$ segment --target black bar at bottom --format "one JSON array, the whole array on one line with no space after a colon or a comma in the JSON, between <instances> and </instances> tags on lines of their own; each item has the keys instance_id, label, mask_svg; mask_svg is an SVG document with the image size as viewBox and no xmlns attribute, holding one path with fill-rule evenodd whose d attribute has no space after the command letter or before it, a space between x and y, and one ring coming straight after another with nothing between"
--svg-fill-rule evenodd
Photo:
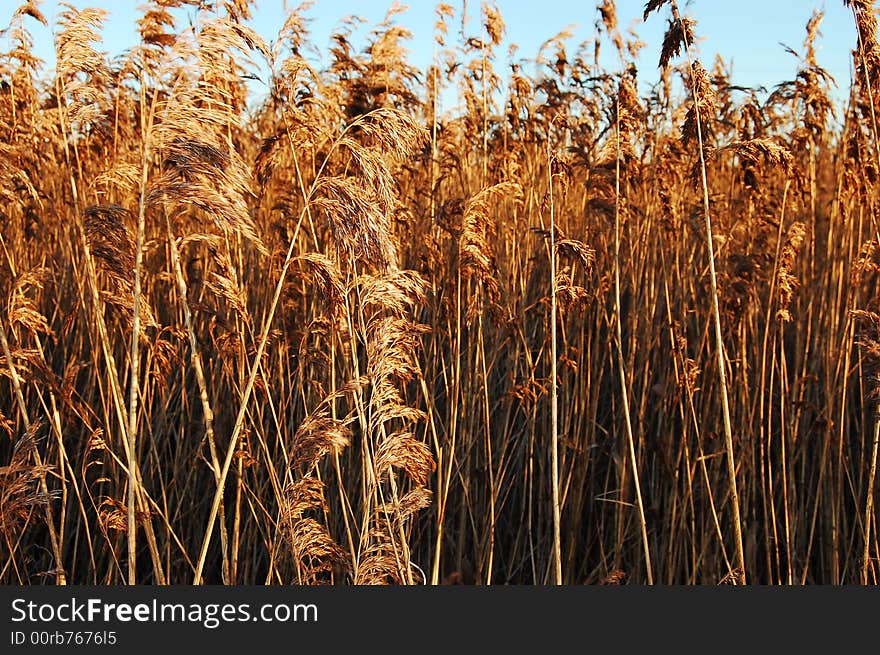
<instances>
[{"instance_id":1,"label":"black bar at bottom","mask_svg":"<svg viewBox=\"0 0 880 655\"><path fill-rule=\"evenodd\" d=\"M45 652L161 653L195 651L208 655L229 651L251 655L253 647L293 652L319 647L324 652L445 652L455 654L475 652L596 652L596 648L625 652L645 649L646 654L670 647L683 652L711 649L763 652L773 648L817 650L874 643L880 596L876 589L856 587L771 588L767 587L408 587L5 587L0 587L0 653Z\"/></svg>"}]
</instances>

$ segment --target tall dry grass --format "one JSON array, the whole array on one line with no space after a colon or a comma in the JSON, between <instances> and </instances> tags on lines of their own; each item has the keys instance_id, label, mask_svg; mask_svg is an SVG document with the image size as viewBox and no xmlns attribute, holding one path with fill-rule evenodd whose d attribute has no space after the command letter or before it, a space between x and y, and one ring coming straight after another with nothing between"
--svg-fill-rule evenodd
<instances>
[{"instance_id":1,"label":"tall dry grass","mask_svg":"<svg viewBox=\"0 0 880 655\"><path fill-rule=\"evenodd\" d=\"M669 20L656 69L637 70L638 39L619 30L614 0L598 2L595 41L572 50L569 32L550 37L529 64L499 51L506 27L499 7L482 3L476 32L465 15L475 7L438 4L432 67L422 72L409 63L397 4L356 49L356 18L340 23L323 69L309 59L308 2L294 10L269 42L248 27L253 3L154 0L139 10L140 43L112 61L100 52L104 11L64 7L53 30L58 65L50 75L32 53L35 32L50 29L36 2L22 2L8 27L9 50L0 54L0 443L0 579L3 583L446 584L548 583L781 584L878 582L877 505L880 230L878 224L880 53L873 2L846 0L859 34L853 49L855 79L842 108L832 100L834 81L816 59L822 14L805 15L806 33L794 77L766 94L737 85L721 59L707 68L694 48L700 25L673 0L648 1L645 20ZM265 96L256 100L247 82L269 70ZM616 65L600 67L602 47L614 48ZM457 93L462 111L442 106Z\"/></svg>"}]
</instances>

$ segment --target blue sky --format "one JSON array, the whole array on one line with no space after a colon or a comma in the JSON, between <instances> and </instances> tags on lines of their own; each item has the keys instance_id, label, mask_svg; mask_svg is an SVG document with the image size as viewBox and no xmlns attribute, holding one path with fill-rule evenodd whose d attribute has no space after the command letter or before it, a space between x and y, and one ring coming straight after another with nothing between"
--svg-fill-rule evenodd
<instances>
[{"instance_id":1,"label":"blue sky","mask_svg":"<svg viewBox=\"0 0 880 655\"><path fill-rule=\"evenodd\" d=\"M718 52L733 66L734 82L746 86L764 86L770 89L777 83L793 77L798 62L782 49L781 42L801 51L806 22L815 8L825 11L818 48L818 62L832 73L839 85L837 95L842 98L850 82L851 52L856 39L852 15L840 0L678 0L683 12L696 18L701 57L708 68ZM519 46L516 58L533 59L542 43L567 27L573 29L570 52L594 35L597 13L591 0L496 0L507 27L507 41L497 50L502 64L510 42ZM368 21L359 32L364 35L385 16L392 0L319 0L308 12L313 41L326 62L329 37L341 18L355 13ZM666 7L642 23L644 0L617 0L619 25L624 31L631 25L646 44L641 54L640 76L644 82L657 79L657 61L668 14ZM105 30L103 49L115 56L135 42L139 1L113 0L68 0L76 7L99 6L111 11ZM394 19L415 34L409 44L412 64L424 69L432 58L435 1L431 0L410 0L408 10ZM300 3L286 0L258 0L256 15L251 24L265 39L273 39L288 9ZM54 63L51 31L31 21L36 53L51 68ZM59 10L57 0L46 0L39 6L52 25ZM2 0L0 26L6 26L18 1ZM472 34L478 27L479 1L469 0L466 7L473 23ZM609 66L616 66L612 48L608 43L604 48ZM458 21L463 0L447 0L457 11Z\"/></svg>"}]
</instances>

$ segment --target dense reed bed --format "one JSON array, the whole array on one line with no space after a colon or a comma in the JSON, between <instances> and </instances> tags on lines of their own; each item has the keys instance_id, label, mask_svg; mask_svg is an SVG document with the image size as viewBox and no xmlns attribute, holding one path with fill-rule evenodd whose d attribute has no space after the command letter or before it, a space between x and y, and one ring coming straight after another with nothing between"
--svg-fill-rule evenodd
<instances>
[{"instance_id":1,"label":"dense reed bed","mask_svg":"<svg viewBox=\"0 0 880 655\"><path fill-rule=\"evenodd\" d=\"M846 0L859 34L853 49L855 80L842 107L831 100L833 81L815 58L822 15L810 15L795 77L765 94L737 85L722 61L700 62L693 44L700 25L673 0L649 0L644 19L669 25L656 68L634 66L641 43L618 28L613 0L598 3L595 42L576 48L564 32L548 40L529 69L499 50L506 26L497 6L481 4L478 32L470 33L459 6L437 5L434 64L423 72L409 64L397 5L357 51L347 22L332 39L329 66L319 70L308 57L308 4L293 10L271 42L249 29L250 1L151 0L140 10L140 43L112 61L101 54L102 10L64 8L54 26L57 69L48 73L32 53L32 31L46 21L35 2L22 2L8 29L10 49L0 55L0 578L6 584L84 583L363 584L877 583L879 546L876 505L880 352L878 189L880 182L880 49L872 1ZM269 70L266 97L252 98L249 75ZM599 48L615 51L617 67L601 68ZM443 109L444 99L458 95L462 111Z\"/></svg>"}]
</instances>

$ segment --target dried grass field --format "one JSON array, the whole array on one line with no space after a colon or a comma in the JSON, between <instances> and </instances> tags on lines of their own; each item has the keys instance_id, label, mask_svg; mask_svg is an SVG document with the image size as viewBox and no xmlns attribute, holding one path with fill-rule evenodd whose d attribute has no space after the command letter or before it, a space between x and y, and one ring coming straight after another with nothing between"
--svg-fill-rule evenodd
<instances>
[{"instance_id":1,"label":"dried grass field","mask_svg":"<svg viewBox=\"0 0 880 655\"><path fill-rule=\"evenodd\" d=\"M357 49L344 22L328 46L328 65L317 68L309 57L308 5L294 9L271 42L248 27L251 1L150 0L139 11L140 43L113 60L100 54L105 11L62 7L53 26L57 64L49 70L34 57L32 32L48 24L37 3L27 0L12 17L0 71L0 584L876 584L880 575L877 493L880 375L880 45L873 1L843 0L857 28L858 41L827 46L852 49L854 81L835 102L831 77L816 60L822 14L806 23L796 77L764 93L739 86L721 61L698 60L699 10L671 0L647 1L645 20L667 25L662 49L636 70L637 37L618 28L614 0L581 10L599 31L592 47L573 50L565 32L548 41L528 73L503 53L504 17L493 4L465 4L479 18L477 32L462 31L462 6L437 5L433 65L425 71L411 65L395 6ZM255 66L269 72L265 97L254 98L248 78ZM461 97L461 111L443 111L442 99Z\"/></svg>"}]
</instances>

